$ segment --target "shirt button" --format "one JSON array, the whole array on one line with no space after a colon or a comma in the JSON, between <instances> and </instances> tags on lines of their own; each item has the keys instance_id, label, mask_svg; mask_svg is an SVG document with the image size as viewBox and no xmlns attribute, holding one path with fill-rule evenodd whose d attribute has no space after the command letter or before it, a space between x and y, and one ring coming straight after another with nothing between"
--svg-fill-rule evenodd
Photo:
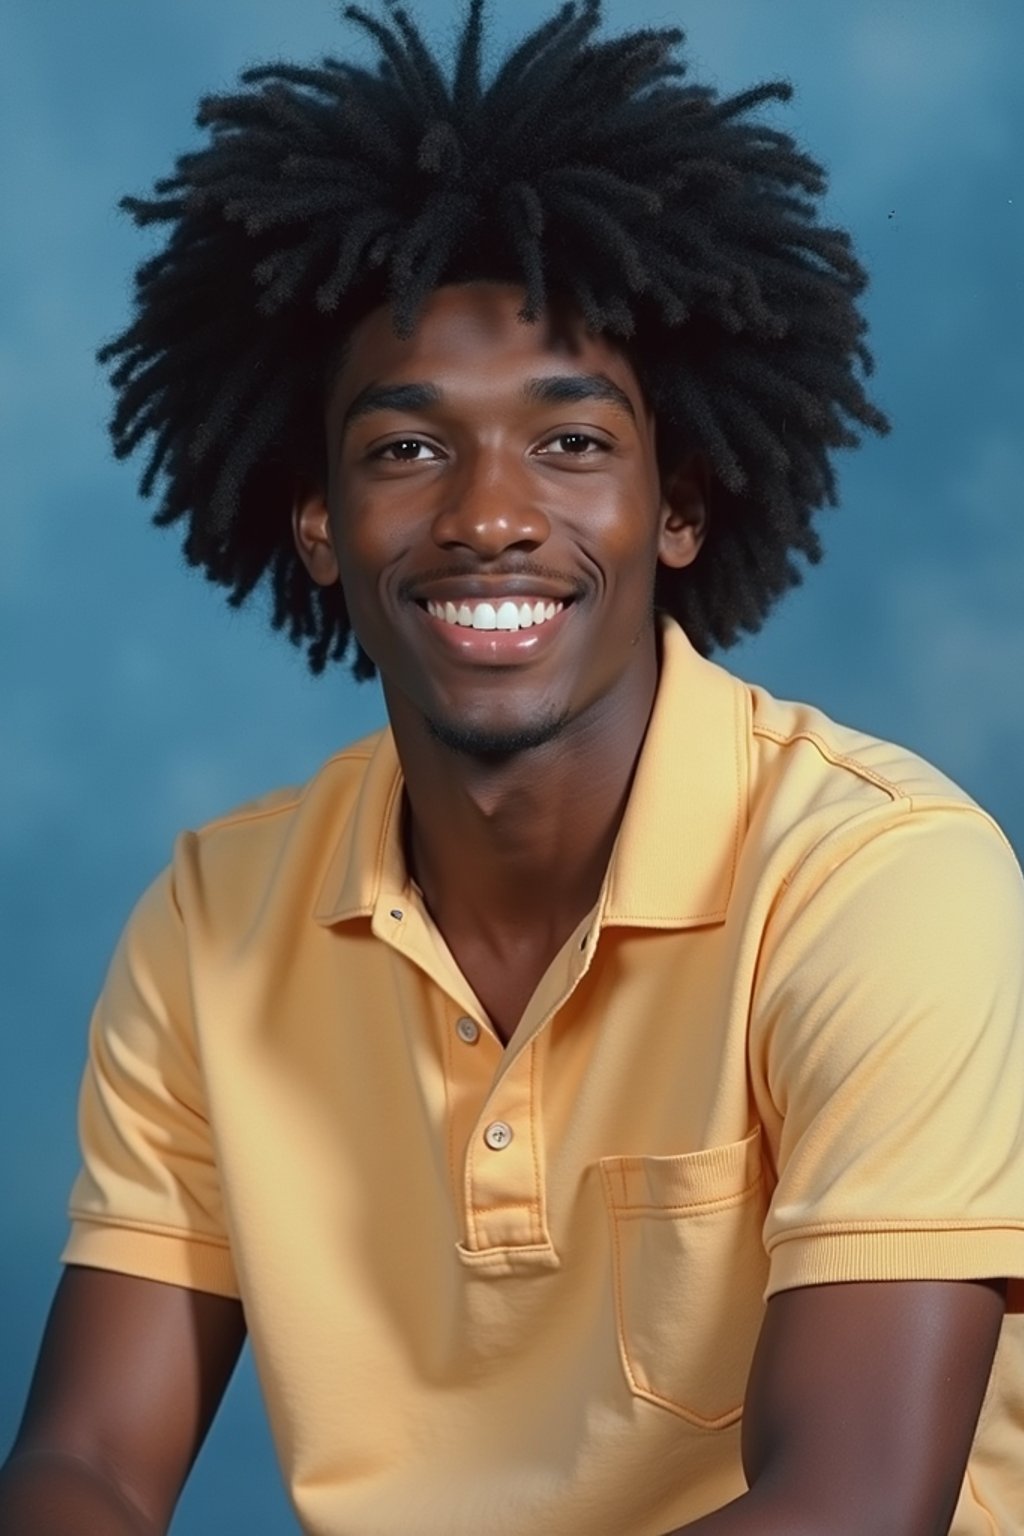
<instances>
[{"instance_id":1,"label":"shirt button","mask_svg":"<svg viewBox=\"0 0 1024 1536\"><path fill-rule=\"evenodd\" d=\"M460 1017L456 1024L456 1031L460 1039L466 1044L475 1044L480 1037L480 1028L476 1021L468 1017Z\"/></svg>"},{"instance_id":2,"label":"shirt button","mask_svg":"<svg viewBox=\"0 0 1024 1536\"><path fill-rule=\"evenodd\" d=\"M512 1128L505 1122L499 1120L491 1123L484 1132L484 1141L491 1150L501 1150L508 1146L513 1138Z\"/></svg>"}]
</instances>

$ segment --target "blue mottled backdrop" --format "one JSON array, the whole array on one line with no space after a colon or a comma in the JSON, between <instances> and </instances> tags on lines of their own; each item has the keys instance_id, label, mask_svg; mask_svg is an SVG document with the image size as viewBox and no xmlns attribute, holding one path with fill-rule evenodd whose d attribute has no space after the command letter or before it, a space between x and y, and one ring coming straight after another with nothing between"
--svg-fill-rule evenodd
<instances>
[{"instance_id":1,"label":"blue mottled backdrop","mask_svg":"<svg viewBox=\"0 0 1024 1536\"><path fill-rule=\"evenodd\" d=\"M114 207L123 191L143 191L192 140L197 95L230 84L240 66L276 56L308 57L346 47L332 0L178 0L161 6L130 0L0 0L0 604L2 857L0 1145L4 1235L0 1273L0 1438L12 1436L63 1243L65 1194L76 1167L74 1109L88 1014L114 940L135 897L167 858L174 833L273 785L303 779L323 757L383 719L379 695L339 674L316 683L256 610L230 614L213 590L183 568L173 536L153 531L135 493L135 472L112 463L104 433L107 393L91 354L121 323L141 239ZM824 522L828 558L758 637L733 653L735 667L783 695L809 698L839 718L914 746L967 786L1024 850L1024 190L1022 186L1024 6L1012 0L685 0L609 0L609 24L682 23L698 70L727 90L773 74L795 81L797 101L776 115L832 167L831 216L851 226L874 278L868 302L878 363L876 391L896 430L843 465L843 507ZM199 1536L282 1536L293 1529L248 1363L239 1373L185 1498L174 1530ZM492 6L494 47L545 13L538 0ZM418 12L441 41L455 30L448 7L424 0Z\"/></svg>"}]
</instances>

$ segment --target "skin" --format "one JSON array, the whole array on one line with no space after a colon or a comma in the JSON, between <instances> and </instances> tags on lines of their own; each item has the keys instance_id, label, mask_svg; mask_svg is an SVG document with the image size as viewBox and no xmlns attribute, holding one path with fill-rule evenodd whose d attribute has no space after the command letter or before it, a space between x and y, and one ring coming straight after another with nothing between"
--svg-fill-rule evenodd
<instances>
[{"instance_id":1,"label":"skin","mask_svg":"<svg viewBox=\"0 0 1024 1536\"><path fill-rule=\"evenodd\" d=\"M315 581L342 581L356 633L379 667L407 785L407 855L436 921L503 1038L507 1039L548 960L596 900L656 692L659 659L650 603L657 561L680 568L697 557L706 518L703 465L691 457L665 483L658 478L653 422L627 357L560 314L536 326L521 322L516 290L480 283L437 292L411 338L398 340L384 311L369 315L354 334L327 405L328 485L299 495L293 515L297 545ZM747 1390L741 1450L750 1492L686 1528L693 1536L941 1536L949 1528L1005 1310L1001 1281L838 1284L787 1291L769 1300ZM167 1529L178 1494L233 1370L245 1331L239 1303L131 1277L69 1268L57 1292L19 1439L0 1478L0 1529L26 1536L158 1536ZM513 656L478 638L467 653L441 635L416 600L470 583L478 593L516 581L573 599L557 629ZM588 379L574 403L541 398L529 380ZM373 399L366 391L416 384L433 394Z\"/></svg>"},{"instance_id":2,"label":"skin","mask_svg":"<svg viewBox=\"0 0 1024 1536\"><path fill-rule=\"evenodd\" d=\"M654 699L658 666L652 598L656 564L684 568L699 552L706 515L701 463L690 458L663 487L655 458L654 426L632 367L621 351L564 314L554 323L526 324L518 317L523 295L515 288L483 283L440 289L427 304L412 339L397 338L387 311L375 311L357 329L326 409L329 484L301 501L294 514L297 546L315 582L342 582L354 630L378 666L407 787L409 858L432 915L503 1040L508 1039L547 964L597 899ZM524 593L572 600L549 644L544 628L526 633L537 646L515 659L455 654L423 609L422 597L505 595L517 584ZM572 379L588 397L572 402L537 398L536 380ZM437 398L412 410L388 403L412 385L430 385ZM533 735L547 738L525 750L480 750Z\"/></svg>"},{"instance_id":3,"label":"skin","mask_svg":"<svg viewBox=\"0 0 1024 1536\"><path fill-rule=\"evenodd\" d=\"M179 1494L228 1384L246 1335L241 1305L233 1300L121 1274L68 1266L58 1287L46 1328L22 1424L8 1461L0 1475L0 1531L13 1536L157 1536L167 1530Z\"/></svg>"}]
</instances>

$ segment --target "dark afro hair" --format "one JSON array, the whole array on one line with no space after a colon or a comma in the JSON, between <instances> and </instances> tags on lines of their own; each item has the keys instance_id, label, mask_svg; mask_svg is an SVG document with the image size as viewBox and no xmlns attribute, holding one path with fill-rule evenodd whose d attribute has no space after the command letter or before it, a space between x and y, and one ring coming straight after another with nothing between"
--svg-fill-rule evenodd
<instances>
[{"instance_id":1,"label":"dark afro hair","mask_svg":"<svg viewBox=\"0 0 1024 1536\"><path fill-rule=\"evenodd\" d=\"M620 339L630 354L657 420L662 470L685 449L703 449L711 468L713 518L700 560L682 572L658 569L656 599L704 653L757 629L773 604L822 553L812 515L837 497L830 450L858 443L858 428L888 430L860 384L872 365L856 300L867 282L847 234L817 222L825 172L784 133L758 119L757 108L791 96L786 83L769 82L730 97L687 81L678 29L645 29L599 41L600 0L567 4L516 47L485 84L481 69L482 0L471 0L450 70L445 70L405 11L393 6L385 21L352 5L346 12L380 50L374 70L327 56L316 68L277 63L244 72L238 93L203 99L197 117L208 138L145 198L123 200L138 225L167 224L164 246L137 270L134 321L100 352L118 397L110 428L118 458L147 443L142 495L162 485L158 525L184 522L184 554L241 605L267 575L273 596L272 624L306 647L313 672L350 650L357 678L375 670L352 634L341 588L314 587L293 546L289 514L299 474L323 473L323 391L345 330L374 306L390 302L399 334L410 332L425 296L442 283L490 276L525 288L524 317L536 318L549 298L573 303L591 331Z\"/></svg>"}]
</instances>

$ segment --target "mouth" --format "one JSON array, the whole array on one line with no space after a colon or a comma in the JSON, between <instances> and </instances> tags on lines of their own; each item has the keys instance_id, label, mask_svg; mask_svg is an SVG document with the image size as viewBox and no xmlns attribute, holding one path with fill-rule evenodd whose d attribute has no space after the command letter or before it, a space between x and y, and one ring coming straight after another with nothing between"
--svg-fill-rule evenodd
<instances>
[{"instance_id":1,"label":"mouth","mask_svg":"<svg viewBox=\"0 0 1024 1536\"><path fill-rule=\"evenodd\" d=\"M495 594L485 598L466 595L444 599L417 599L414 605L434 639L450 657L464 663L494 666L527 662L539 658L555 643L573 609L574 601L569 597L557 599L531 594Z\"/></svg>"},{"instance_id":2,"label":"mouth","mask_svg":"<svg viewBox=\"0 0 1024 1536\"><path fill-rule=\"evenodd\" d=\"M539 628L555 619L566 608L566 602L536 597L516 597L489 599L467 598L458 602L426 600L419 604L431 617L448 626L477 631L497 631L517 633L522 630Z\"/></svg>"}]
</instances>

